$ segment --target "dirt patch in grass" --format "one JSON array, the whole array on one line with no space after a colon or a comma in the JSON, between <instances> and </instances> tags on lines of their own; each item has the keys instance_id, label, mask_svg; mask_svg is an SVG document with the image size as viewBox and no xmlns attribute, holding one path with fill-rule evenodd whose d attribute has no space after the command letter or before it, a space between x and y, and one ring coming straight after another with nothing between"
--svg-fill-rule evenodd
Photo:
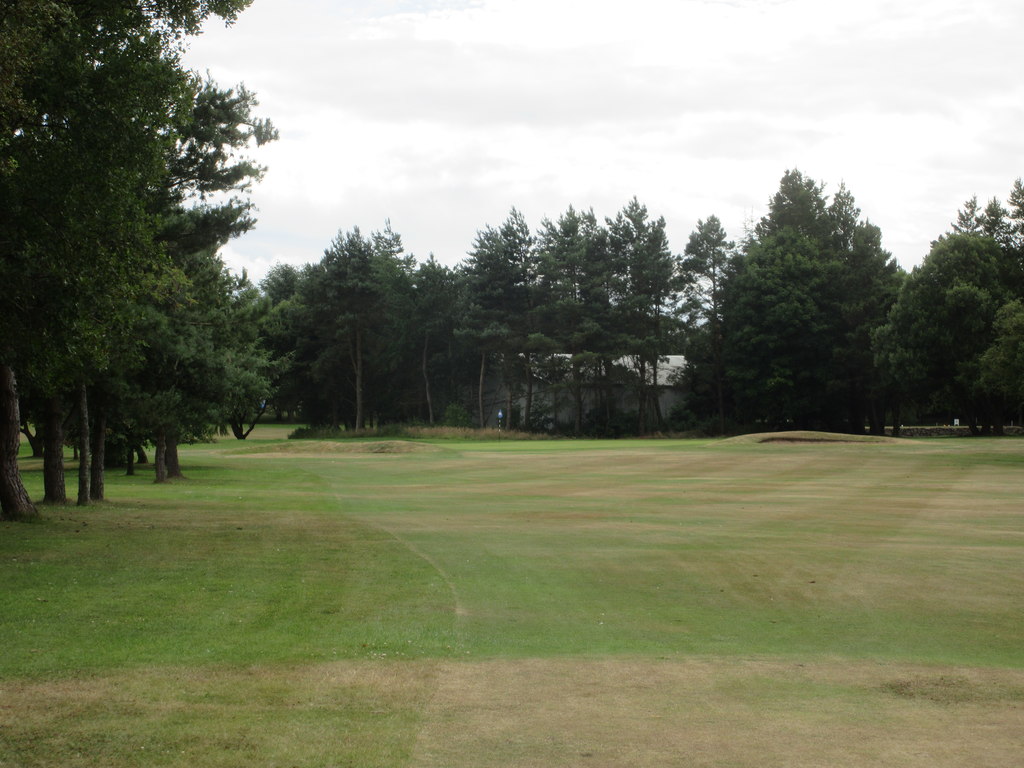
<instances>
[{"instance_id":1,"label":"dirt patch in grass","mask_svg":"<svg viewBox=\"0 0 1024 768\"><path fill-rule=\"evenodd\" d=\"M1024 706L1024 687L1021 682L1012 678L993 681L973 679L962 675L919 675L914 677L894 680L884 683L881 688L885 692L904 699L928 701L940 704L952 705L957 704L978 704L1015 703Z\"/></svg>"},{"instance_id":2,"label":"dirt patch in grass","mask_svg":"<svg viewBox=\"0 0 1024 768\"><path fill-rule=\"evenodd\" d=\"M1007 685L1024 683L1024 672L909 669L867 664L738 661L578 660L569 659L452 663L441 669L440 687L427 712L412 764L416 768L443 765L453 768L570 766L656 768L679 766L752 768L825 765L852 768L895 765L914 767L1006 766L1019 760L1024 708L1004 695ZM975 693L969 700L944 703L893 695L887 686L893 675L910 679L966 679Z\"/></svg>"},{"instance_id":3,"label":"dirt patch in grass","mask_svg":"<svg viewBox=\"0 0 1024 768\"><path fill-rule=\"evenodd\" d=\"M870 435L853 435L837 433L810 431L787 431L784 432L758 433L738 436L720 441L715 444L755 444L778 443L804 444L808 443L857 444L908 444L907 441L889 437Z\"/></svg>"}]
</instances>

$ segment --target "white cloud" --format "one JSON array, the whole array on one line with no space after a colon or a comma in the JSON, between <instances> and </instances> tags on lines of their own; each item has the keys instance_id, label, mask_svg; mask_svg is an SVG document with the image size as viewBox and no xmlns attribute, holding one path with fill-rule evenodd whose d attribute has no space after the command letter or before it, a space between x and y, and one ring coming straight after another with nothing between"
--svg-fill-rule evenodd
<instances>
[{"instance_id":1,"label":"white cloud","mask_svg":"<svg viewBox=\"0 0 1024 768\"><path fill-rule=\"evenodd\" d=\"M744 220L760 217L784 170L795 166L834 189L845 179L866 216L882 227L884 242L906 267L920 260L968 196L1003 197L1022 170L1024 89L1016 75L1024 59L1016 34L1024 25L1024 6L997 1L938 0L896 3L880 0L636 0L629 4L572 0L365 0L341 4L320 0L258 0L230 30L212 30L194 43L189 62L226 84L242 81L257 92L283 138L258 154L271 171L253 195L260 210L260 226L231 245L233 258L259 276L274 258L295 263L316 261L338 228L378 229L389 217L410 251L455 263L470 248L476 229L500 222L514 205L535 225L572 204L611 217L633 194L668 222L674 248L681 249L697 219L716 213L738 239Z\"/></svg>"}]
</instances>

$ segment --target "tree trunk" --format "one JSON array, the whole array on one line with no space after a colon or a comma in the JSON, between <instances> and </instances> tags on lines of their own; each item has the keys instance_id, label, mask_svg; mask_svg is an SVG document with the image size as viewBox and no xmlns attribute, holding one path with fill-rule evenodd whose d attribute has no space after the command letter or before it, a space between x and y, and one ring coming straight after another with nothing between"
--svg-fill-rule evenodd
<instances>
[{"instance_id":1,"label":"tree trunk","mask_svg":"<svg viewBox=\"0 0 1024 768\"><path fill-rule=\"evenodd\" d=\"M638 388L637 392L638 408L638 434L642 436L646 434L647 406L647 382L646 361L640 360L638 364Z\"/></svg>"},{"instance_id":2,"label":"tree trunk","mask_svg":"<svg viewBox=\"0 0 1024 768\"><path fill-rule=\"evenodd\" d=\"M478 416L479 426L482 430L485 426L484 401L484 385L486 361L486 352L482 352L478 386Z\"/></svg>"},{"instance_id":3,"label":"tree trunk","mask_svg":"<svg viewBox=\"0 0 1024 768\"><path fill-rule=\"evenodd\" d=\"M886 400L884 396L874 396L869 399L868 407L869 411L869 434L874 435L885 435L885 430L884 419L886 407Z\"/></svg>"},{"instance_id":4,"label":"tree trunk","mask_svg":"<svg viewBox=\"0 0 1024 768\"><path fill-rule=\"evenodd\" d=\"M609 432L611 425L613 407L610 389L610 379L611 365L609 361L603 359L602 364L603 374L601 390L599 394L602 401L605 420L604 425L605 432Z\"/></svg>"},{"instance_id":5,"label":"tree trunk","mask_svg":"<svg viewBox=\"0 0 1024 768\"><path fill-rule=\"evenodd\" d=\"M572 390L574 402L574 435L577 437L581 436L583 419L583 403L582 390L583 388L579 361L573 361L571 374L572 384Z\"/></svg>"},{"instance_id":6,"label":"tree trunk","mask_svg":"<svg viewBox=\"0 0 1024 768\"><path fill-rule=\"evenodd\" d=\"M20 442L20 413L15 375L12 369L6 365L0 365L0 520L20 521L38 518L38 513L31 501L23 484L17 460Z\"/></svg>"},{"instance_id":7,"label":"tree trunk","mask_svg":"<svg viewBox=\"0 0 1024 768\"><path fill-rule=\"evenodd\" d=\"M34 433L30 429L27 421L22 420L20 426L21 433L25 435L32 451L32 458L43 458L43 440L39 430Z\"/></svg>"},{"instance_id":8,"label":"tree trunk","mask_svg":"<svg viewBox=\"0 0 1024 768\"><path fill-rule=\"evenodd\" d=\"M154 458L155 470L155 483L163 483L167 481L168 477L166 459L166 431L162 428L157 431L156 436L155 459Z\"/></svg>"},{"instance_id":9,"label":"tree trunk","mask_svg":"<svg viewBox=\"0 0 1024 768\"><path fill-rule=\"evenodd\" d=\"M94 421L92 431L91 448L92 460L90 489L92 499L102 501L105 497L105 461L106 417L105 411L102 407L98 409L94 408Z\"/></svg>"},{"instance_id":10,"label":"tree trunk","mask_svg":"<svg viewBox=\"0 0 1024 768\"><path fill-rule=\"evenodd\" d=\"M246 421L245 417L240 415L235 417L231 422L230 427L235 438L239 440L245 440L254 429L266 411L268 406L265 400L259 409L258 409L254 419L246 429L245 425Z\"/></svg>"},{"instance_id":11,"label":"tree trunk","mask_svg":"<svg viewBox=\"0 0 1024 768\"><path fill-rule=\"evenodd\" d=\"M356 405L355 430L362 430L364 427L364 421L363 374L362 333L361 329L357 329L355 335L355 356L354 360L355 374L355 395Z\"/></svg>"},{"instance_id":12,"label":"tree trunk","mask_svg":"<svg viewBox=\"0 0 1024 768\"><path fill-rule=\"evenodd\" d=\"M87 506L90 502L90 443L87 386L83 383L80 387L78 408L79 416L79 434L78 438L79 456L77 506Z\"/></svg>"},{"instance_id":13,"label":"tree trunk","mask_svg":"<svg viewBox=\"0 0 1024 768\"><path fill-rule=\"evenodd\" d=\"M649 391L655 417L656 425L659 432L665 430L665 424L661 407L660 397L661 389L658 379L658 362L656 357L652 368L652 387Z\"/></svg>"},{"instance_id":14,"label":"tree trunk","mask_svg":"<svg viewBox=\"0 0 1024 768\"><path fill-rule=\"evenodd\" d=\"M44 503L57 504L63 504L67 502L64 471L63 454L64 435L60 399L52 396L46 403L44 435Z\"/></svg>"},{"instance_id":15,"label":"tree trunk","mask_svg":"<svg viewBox=\"0 0 1024 768\"><path fill-rule=\"evenodd\" d=\"M137 453L136 463L141 464L148 464L148 459L144 447L140 444L135 447L136 455Z\"/></svg>"},{"instance_id":16,"label":"tree trunk","mask_svg":"<svg viewBox=\"0 0 1024 768\"><path fill-rule=\"evenodd\" d=\"M660 432L664 431L666 427L660 401L660 391L658 388L654 388L650 394L657 430Z\"/></svg>"},{"instance_id":17,"label":"tree trunk","mask_svg":"<svg viewBox=\"0 0 1024 768\"><path fill-rule=\"evenodd\" d=\"M134 446L129 445L126 454L126 476L135 476L135 461L136 451Z\"/></svg>"},{"instance_id":18,"label":"tree trunk","mask_svg":"<svg viewBox=\"0 0 1024 768\"><path fill-rule=\"evenodd\" d=\"M178 440L177 433L167 433L165 436L165 461L167 476L169 478L184 478L180 465L178 449Z\"/></svg>"},{"instance_id":19,"label":"tree trunk","mask_svg":"<svg viewBox=\"0 0 1024 768\"><path fill-rule=\"evenodd\" d=\"M724 381L724 367L722 361L722 342L720 329L717 324L713 333L713 340L714 350L713 359L718 417L718 431L720 435L725 435L725 412L723 379Z\"/></svg>"},{"instance_id":20,"label":"tree trunk","mask_svg":"<svg viewBox=\"0 0 1024 768\"><path fill-rule=\"evenodd\" d=\"M422 372L424 384L424 388L428 414L428 424L434 425L434 416L432 402L430 383L428 372L428 360L429 332L424 333L424 343L422 351Z\"/></svg>"},{"instance_id":21,"label":"tree trunk","mask_svg":"<svg viewBox=\"0 0 1024 768\"><path fill-rule=\"evenodd\" d=\"M530 355L527 355L525 364L526 386L524 413L524 418L522 428L527 431L532 431L533 427L532 420L532 411L534 387L533 384L532 367Z\"/></svg>"}]
</instances>

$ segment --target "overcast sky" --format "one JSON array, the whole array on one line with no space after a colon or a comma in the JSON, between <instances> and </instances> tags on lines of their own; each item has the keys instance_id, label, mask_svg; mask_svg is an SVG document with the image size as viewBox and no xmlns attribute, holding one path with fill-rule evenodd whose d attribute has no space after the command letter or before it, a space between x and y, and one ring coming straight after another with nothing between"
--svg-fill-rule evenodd
<instances>
[{"instance_id":1,"label":"overcast sky","mask_svg":"<svg viewBox=\"0 0 1024 768\"><path fill-rule=\"evenodd\" d=\"M260 223L222 252L229 266L258 280L275 262L317 262L338 230L380 230L389 218L409 253L453 264L464 258L480 228L501 223L514 205L535 229L544 217L557 218L570 204L611 218L635 195L655 217L665 216L673 250L680 253L697 221L717 214L733 239L741 238L745 223L762 217L784 171L795 167L833 191L845 180L865 216L882 228L884 246L908 269L920 261L969 196L1005 199L1015 178L1024 174L1024 2L1010 0L481 0L256 0L234 26L212 25L192 45L186 63L226 86L242 83L259 94L260 111L280 129L281 139L254 154L270 170L253 195Z\"/></svg>"}]
</instances>

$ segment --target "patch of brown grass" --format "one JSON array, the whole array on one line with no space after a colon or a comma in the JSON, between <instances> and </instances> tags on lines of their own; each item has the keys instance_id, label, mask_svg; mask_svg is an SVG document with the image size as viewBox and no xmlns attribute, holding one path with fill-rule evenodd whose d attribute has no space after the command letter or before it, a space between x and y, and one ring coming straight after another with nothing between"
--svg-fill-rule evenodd
<instances>
[{"instance_id":1,"label":"patch of brown grass","mask_svg":"<svg viewBox=\"0 0 1024 768\"><path fill-rule=\"evenodd\" d=\"M1024 712L1013 690L1024 683L1023 671L931 670L845 663L799 664L767 661L575 660L458 662L443 667L439 689L427 711L412 766L545 768L551 766L662 768L668 766L760 768L767 766L830 766L855 768L896 765L910 767L1006 766L1018 763ZM938 704L930 697L893 695L892 680L964 680L971 694Z\"/></svg>"},{"instance_id":2,"label":"patch of brown grass","mask_svg":"<svg viewBox=\"0 0 1024 768\"><path fill-rule=\"evenodd\" d=\"M584 768L734 767L742 768L902 766L908 768L1004 768L1018 763L1024 723L1024 671L820 661L804 663L767 660L568 658L552 659L388 663L363 661L240 668L186 668L129 670L61 680L7 681L0 684L0 766L169 766L328 765L475 768L547 768L554 765Z\"/></svg>"}]
</instances>

